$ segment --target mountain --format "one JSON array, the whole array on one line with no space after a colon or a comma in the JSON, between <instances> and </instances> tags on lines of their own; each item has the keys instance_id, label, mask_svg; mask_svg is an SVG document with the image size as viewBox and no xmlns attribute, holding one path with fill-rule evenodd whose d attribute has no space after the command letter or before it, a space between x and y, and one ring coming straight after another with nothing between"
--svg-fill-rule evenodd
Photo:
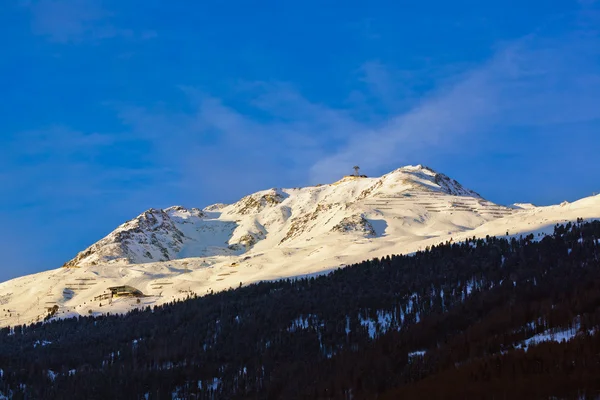
<instances>
[{"instance_id":1,"label":"mountain","mask_svg":"<svg viewBox=\"0 0 600 400\"><path fill-rule=\"evenodd\" d=\"M333 184L297 189L272 189L252 194L231 205L220 204L209 206L202 210L177 206L163 210L151 209L120 226L109 235L80 253L63 266L68 267L81 267L102 264L137 264L194 257L221 256L237 256L250 250L260 242L260 249L279 247L302 246L309 241L324 238L335 233L354 234L354 238L404 234L411 235L424 229L430 234L430 221L450 232L479 225L491 218L510 213L510 209L485 201L476 193L463 187L455 180L422 166L407 166L378 178L348 176ZM433 214L449 210L465 212L479 216L465 221L457 214L445 213L433 219ZM401 225L411 227L402 229Z\"/></svg>"},{"instance_id":2,"label":"mountain","mask_svg":"<svg viewBox=\"0 0 600 400\"><path fill-rule=\"evenodd\" d=\"M318 274L369 258L402 253L407 254L441 242L465 240L474 236L523 234L551 232L555 224L578 218L600 218L600 196L592 197L570 204L547 207L512 208L494 204L445 175L419 165L403 167L378 178L347 176L334 183L303 188L265 190L247 196L232 204L215 204L202 209L177 206L162 210L151 209L120 226L107 236L78 254L61 268L19 278L0 284L1 326L32 322L45 318L50 312L57 317L123 312L136 308L162 304L194 294L200 295L263 280ZM146 295L139 299L119 298L108 301L108 288L127 284Z\"/></svg>"}]
</instances>

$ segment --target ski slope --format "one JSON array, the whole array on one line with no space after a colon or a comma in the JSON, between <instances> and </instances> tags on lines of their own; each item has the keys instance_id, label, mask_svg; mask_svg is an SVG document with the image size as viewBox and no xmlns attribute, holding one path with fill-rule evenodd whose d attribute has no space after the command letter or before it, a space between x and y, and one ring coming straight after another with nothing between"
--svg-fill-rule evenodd
<instances>
[{"instance_id":1,"label":"ski slope","mask_svg":"<svg viewBox=\"0 0 600 400\"><path fill-rule=\"evenodd\" d=\"M524 206L506 207L492 203L444 175L422 166L406 166L376 179L348 176L335 183L305 188L264 190L250 195L233 204L217 204L201 209L188 209L177 206L162 210L149 210L120 226L106 237L81 252L64 267L11 280L0 284L0 326L29 323L44 319L51 307L58 307L56 318L126 312L134 308L150 306L185 298L193 293L200 295L259 281L318 274L349 264L390 254L408 254L448 240L459 241L474 237L551 233L555 224L578 219L600 219L600 196L589 197L576 202L547 207ZM131 285L146 294L141 298L94 299L107 293L110 286Z\"/></svg>"}]
</instances>

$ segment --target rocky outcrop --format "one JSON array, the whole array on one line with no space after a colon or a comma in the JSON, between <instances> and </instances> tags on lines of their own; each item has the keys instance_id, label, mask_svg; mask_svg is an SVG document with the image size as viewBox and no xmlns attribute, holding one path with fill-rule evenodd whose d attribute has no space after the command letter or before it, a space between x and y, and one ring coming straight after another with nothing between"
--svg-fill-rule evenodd
<instances>
[{"instance_id":1,"label":"rocky outcrop","mask_svg":"<svg viewBox=\"0 0 600 400\"><path fill-rule=\"evenodd\" d=\"M309 230L314 224L317 219L326 212L331 210L334 208L339 208L341 204L335 203L322 203L318 204L314 211L292 219L291 225L283 239L279 242L281 244L296 237Z\"/></svg>"},{"instance_id":2,"label":"rocky outcrop","mask_svg":"<svg viewBox=\"0 0 600 400\"><path fill-rule=\"evenodd\" d=\"M256 193L245 197L235 204L229 212L229 214L238 214L243 215L260 213L262 211L266 208L275 206L281 203L288 195L279 189L272 189L270 190Z\"/></svg>"},{"instance_id":3,"label":"rocky outcrop","mask_svg":"<svg viewBox=\"0 0 600 400\"><path fill-rule=\"evenodd\" d=\"M452 179L445 175L440 173L436 173L433 171L431 171L435 173L434 178L434 182L446 193L451 195L460 196L465 196L480 197L480 195L472 190L466 189L458 182L456 180Z\"/></svg>"},{"instance_id":4,"label":"rocky outcrop","mask_svg":"<svg viewBox=\"0 0 600 400\"><path fill-rule=\"evenodd\" d=\"M224 203L216 203L214 204L213 204L204 208L203 211L210 212L218 212L227 207L228 205Z\"/></svg>"},{"instance_id":5,"label":"rocky outcrop","mask_svg":"<svg viewBox=\"0 0 600 400\"><path fill-rule=\"evenodd\" d=\"M375 236L376 232L370 222L361 215L357 215L359 214L343 218L340 222L331 229L332 232L348 233L355 232L364 234L366 236Z\"/></svg>"},{"instance_id":6,"label":"rocky outcrop","mask_svg":"<svg viewBox=\"0 0 600 400\"><path fill-rule=\"evenodd\" d=\"M190 218L196 220L201 218L205 215L198 209L189 210L180 206L175 206L164 210L156 209L149 209L137 217L121 225L113 232L101 240L80 253L73 259L63 265L63 267L76 267L84 265L95 265L99 263L136 263L154 261L167 261L173 258L182 248L185 236L183 232L179 229L179 225L187 223Z\"/></svg>"}]
</instances>

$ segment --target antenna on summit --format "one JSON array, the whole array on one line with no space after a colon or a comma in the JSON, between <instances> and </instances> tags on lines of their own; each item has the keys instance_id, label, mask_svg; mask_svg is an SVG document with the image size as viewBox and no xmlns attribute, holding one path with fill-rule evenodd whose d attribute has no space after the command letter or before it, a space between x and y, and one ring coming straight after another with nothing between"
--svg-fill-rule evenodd
<instances>
[{"instance_id":1,"label":"antenna on summit","mask_svg":"<svg viewBox=\"0 0 600 400\"><path fill-rule=\"evenodd\" d=\"M353 167L353 168L355 171L355 176L359 177L357 176L359 176L359 171L360 167L356 165L356 166Z\"/></svg>"}]
</instances>

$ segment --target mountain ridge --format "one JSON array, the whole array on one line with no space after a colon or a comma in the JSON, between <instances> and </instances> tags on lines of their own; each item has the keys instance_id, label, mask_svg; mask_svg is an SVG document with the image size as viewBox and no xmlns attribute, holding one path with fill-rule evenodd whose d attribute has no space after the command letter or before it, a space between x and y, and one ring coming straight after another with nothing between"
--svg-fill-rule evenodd
<instances>
[{"instance_id":1,"label":"mountain ridge","mask_svg":"<svg viewBox=\"0 0 600 400\"><path fill-rule=\"evenodd\" d=\"M261 217L243 226L234 226L236 219L261 213L266 210L279 207L284 229L286 220L291 219L287 234L276 245L281 245L299 235L300 230L306 230L307 222L316 220L319 213L331 211L335 208L346 208L353 203L375 197L387 188L386 195L419 191L431 191L449 195L482 198L479 194L462 186L458 181L422 165L401 167L378 178L349 175L332 184L290 189L273 188L252 193L229 205L219 203L208 206L203 209L174 206L164 209L150 209L121 225L108 235L76 255L73 259L65 263L63 267L74 267L107 263L137 264L156 261L166 261L182 258L182 248L187 247L186 256L225 255L238 255L268 236ZM330 228L330 232L364 232L371 236L377 236L373 227L359 211L336 218L337 224ZM284 204L291 196L301 196L303 192L312 191L315 196L332 188L333 192L317 200L305 199L303 204L291 208ZM202 233L211 229L215 235L222 234L222 241L203 248L199 245L190 251L190 244L208 240ZM198 234L189 229L181 229L193 224ZM336 197L338 201L331 203L326 197ZM361 188L360 193L356 194L356 188ZM346 200L343 193L348 193Z\"/></svg>"},{"instance_id":2,"label":"mountain ridge","mask_svg":"<svg viewBox=\"0 0 600 400\"><path fill-rule=\"evenodd\" d=\"M126 312L133 309L159 305L195 294L200 295L261 281L320 274L367 259L393 254L409 254L439 243L465 241L474 237L498 236L543 235L552 232L556 224L579 219L600 219L600 196L588 197L575 202L545 207L510 208L494 204L442 174L421 166L402 167L375 179L349 176L331 184L291 189L268 189L251 194L232 204L213 204L202 209L173 206L163 210L151 209L119 226L116 230L80 253L63 268L54 269L0 283L0 303L5 311L0 316L0 326L43 320L51 310L53 318ZM145 295L141 298L110 298L110 288L123 285L132 287Z\"/></svg>"}]
</instances>

